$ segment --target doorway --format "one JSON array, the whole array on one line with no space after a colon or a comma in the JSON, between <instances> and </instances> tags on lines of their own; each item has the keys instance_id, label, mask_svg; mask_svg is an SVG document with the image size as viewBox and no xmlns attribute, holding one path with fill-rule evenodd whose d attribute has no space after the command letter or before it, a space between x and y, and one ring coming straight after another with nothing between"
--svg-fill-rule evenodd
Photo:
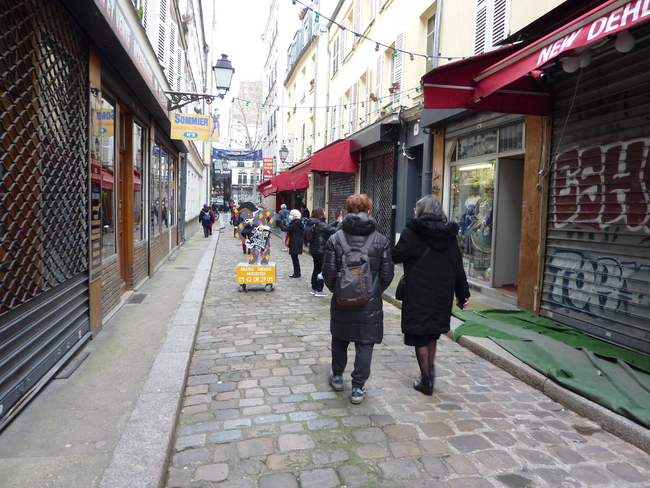
<instances>
[{"instance_id":1,"label":"doorway","mask_svg":"<svg viewBox=\"0 0 650 488\"><path fill-rule=\"evenodd\" d=\"M496 193L494 229L492 287L497 288L503 288L510 294L516 294L518 281L521 232L524 166L524 160L500 158L498 162L496 188Z\"/></svg>"}]
</instances>

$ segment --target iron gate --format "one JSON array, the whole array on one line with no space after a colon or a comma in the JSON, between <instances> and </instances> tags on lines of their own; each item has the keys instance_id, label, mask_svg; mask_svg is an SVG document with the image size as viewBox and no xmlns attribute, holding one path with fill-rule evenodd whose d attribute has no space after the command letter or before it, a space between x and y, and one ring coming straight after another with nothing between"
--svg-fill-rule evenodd
<instances>
[{"instance_id":1,"label":"iron gate","mask_svg":"<svg viewBox=\"0 0 650 488\"><path fill-rule=\"evenodd\" d=\"M377 230L386 237L394 245L394 214L393 210L394 194L394 157L393 143L383 143L361 153L361 179L360 190L373 200L372 215L377 222Z\"/></svg>"},{"instance_id":2,"label":"iron gate","mask_svg":"<svg viewBox=\"0 0 650 488\"><path fill-rule=\"evenodd\" d=\"M313 208L319 207L325 209L326 195L326 176L322 175L318 172L314 172L314 176L313 201Z\"/></svg>"},{"instance_id":3,"label":"iron gate","mask_svg":"<svg viewBox=\"0 0 650 488\"><path fill-rule=\"evenodd\" d=\"M34 0L0 0L0 62L2 109L0 209L0 427L7 420L13 406L38 383L89 331L88 292L88 204L88 47L86 39L56 1Z\"/></svg>"}]
</instances>

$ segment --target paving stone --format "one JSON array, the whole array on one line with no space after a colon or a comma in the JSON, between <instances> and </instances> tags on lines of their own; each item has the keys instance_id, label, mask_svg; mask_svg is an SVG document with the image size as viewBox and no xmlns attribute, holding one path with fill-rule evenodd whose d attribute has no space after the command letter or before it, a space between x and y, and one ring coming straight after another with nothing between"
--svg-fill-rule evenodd
<instances>
[{"instance_id":1,"label":"paving stone","mask_svg":"<svg viewBox=\"0 0 650 488\"><path fill-rule=\"evenodd\" d=\"M219 464L204 465L197 468L194 476L196 480L203 481L219 482L224 480L228 478L229 468L228 464L221 463Z\"/></svg>"},{"instance_id":2,"label":"paving stone","mask_svg":"<svg viewBox=\"0 0 650 488\"><path fill-rule=\"evenodd\" d=\"M449 446L444 442L440 440L434 439L423 439L417 442L427 454L442 454L450 452Z\"/></svg>"},{"instance_id":3,"label":"paving stone","mask_svg":"<svg viewBox=\"0 0 650 488\"><path fill-rule=\"evenodd\" d=\"M384 477L390 479L394 478L403 479L417 479L423 477L415 460L403 459L402 460L379 462L378 465L381 470Z\"/></svg>"},{"instance_id":4,"label":"paving stone","mask_svg":"<svg viewBox=\"0 0 650 488\"><path fill-rule=\"evenodd\" d=\"M274 439L270 437L260 438L240 441L236 444L237 452L240 458L243 459L260 456L266 456L274 453Z\"/></svg>"},{"instance_id":5,"label":"paving stone","mask_svg":"<svg viewBox=\"0 0 650 488\"><path fill-rule=\"evenodd\" d=\"M280 487L285 488L299 488L298 481L293 474L289 473L280 473L276 474L272 474L263 476L259 479L259 488L276 488Z\"/></svg>"},{"instance_id":6,"label":"paving stone","mask_svg":"<svg viewBox=\"0 0 650 488\"><path fill-rule=\"evenodd\" d=\"M501 450L487 450L475 453L476 459L486 467L491 470L501 470L515 467L519 464L506 452Z\"/></svg>"},{"instance_id":7,"label":"paving stone","mask_svg":"<svg viewBox=\"0 0 650 488\"><path fill-rule=\"evenodd\" d=\"M528 477L517 474L511 473L503 474L496 475L496 479L508 487L515 488L537 488L536 484L533 480Z\"/></svg>"},{"instance_id":8,"label":"paving stone","mask_svg":"<svg viewBox=\"0 0 650 488\"><path fill-rule=\"evenodd\" d=\"M355 447L354 450L358 456L362 459L378 459L387 457L390 454L386 446L381 444L368 444L366 445L360 445Z\"/></svg>"},{"instance_id":9,"label":"paving stone","mask_svg":"<svg viewBox=\"0 0 650 488\"><path fill-rule=\"evenodd\" d=\"M302 486L312 488L334 488L338 487L340 482L335 470L331 468L325 468L323 469L319 469L300 471L300 481Z\"/></svg>"},{"instance_id":10,"label":"paving stone","mask_svg":"<svg viewBox=\"0 0 650 488\"><path fill-rule=\"evenodd\" d=\"M449 438L447 442L448 442L462 453L467 453L489 448L493 447L492 445L485 437L477 435L459 435L454 437Z\"/></svg>"},{"instance_id":11,"label":"paving stone","mask_svg":"<svg viewBox=\"0 0 650 488\"><path fill-rule=\"evenodd\" d=\"M474 420L464 420L456 422L457 429L461 432L469 432L482 429L485 427L480 421Z\"/></svg>"},{"instance_id":12,"label":"paving stone","mask_svg":"<svg viewBox=\"0 0 650 488\"><path fill-rule=\"evenodd\" d=\"M592 465L590 466L573 466L569 470L572 476L583 483L589 485L607 485L612 483L614 479L610 473L603 469Z\"/></svg>"},{"instance_id":13,"label":"paving stone","mask_svg":"<svg viewBox=\"0 0 650 488\"><path fill-rule=\"evenodd\" d=\"M339 474L346 486L359 486L363 485L376 486L379 478L378 478L377 474L365 466L349 465L343 465L339 470Z\"/></svg>"},{"instance_id":14,"label":"paving stone","mask_svg":"<svg viewBox=\"0 0 650 488\"><path fill-rule=\"evenodd\" d=\"M546 482L546 486L553 487L581 487L581 484L566 471L558 468L539 468L531 471L531 473L536 475Z\"/></svg>"},{"instance_id":15,"label":"paving stone","mask_svg":"<svg viewBox=\"0 0 650 488\"><path fill-rule=\"evenodd\" d=\"M211 456L207 448L201 448L199 449L190 449L177 453L173 457L173 465L178 467L187 466L197 465L202 464L209 462Z\"/></svg>"},{"instance_id":16,"label":"paving stone","mask_svg":"<svg viewBox=\"0 0 650 488\"><path fill-rule=\"evenodd\" d=\"M337 463L343 462L348 460L349 456L346 450L339 448L340 449L328 450L313 450L311 453L312 459L316 465L320 466L328 464Z\"/></svg>"},{"instance_id":17,"label":"paving stone","mask_svg":"<svg viewBox=\"0 0 650 488\"><path fill-rule=\"evenodd\" d=\"M182 451L190 447L201 446L205 444L206 434L197 434L195 435L187 436L178 438L175 443L175 447L176 451Z\"/></svg>"},{"instance_id":18,"label":"paving stone","mask_svg":"<svg viewBox=\"0 0 650 488\"><path fill-rule=\"evenodd\" d=\"M388 447L394 457L397 459L405 457L409 457L420 456L422 453L420 449L416 443L409 441L404 441L400 442L389 442Z\"/></svg>"},{"instance_id":19,"label":"paving stone","mask_svg":"<svg viewBox=\"0 0 650 488\"><path fill-rule=\"evenodd\" d=\"M415 427L408 425L391 425L383 427L383 430L386 435L392 439L396 440L417 439L418 437L418 433Z\"/></svg>"},{"instance_id":20,"label":"paving stone","mask_svg":"<svg viewBox=\"0 0 650 488\"><path fill-rule=\"evenodd\" d=\"M449 476L450 472L448 468L440 458L428 456L424 456L420 458L420 461L424 467L429 476L436 478L444 478Z\"/></svg>"},{"instance_id":21,"label":"paving stone","mask_svg":"<svg viewBox=\"0 0 650 488\"><path fill-rule=\"evenodd\" d=\"M366 428L361 428L353 430L352 434L357 442L364 443L370 443L385 442L389 439L384 433L382 429L377 427L370 427Z\"/></svg>"},{"instance_id":22,"label":"paving stone","mask_svg":"<svg viewBox=\"0 0 650 488\"><path fill-rule=\"evenodd\" d=\"M549 453L554 457L564 464L568 465L581 463L586 462L585 458L578 453L574 450L568 447L557 446L559 447L555 447L549 448Z\"/></svg>"},{"instance_id":23,"label":"paving stone","mask_svg":"<svg viewBox=\"0 0 650 488\"><path fill-rule=\"evenodd\" d=\"M429 422L427 423L423 423L419 425L421 429L428 437L432 437L436 438L453 436L456 433L448 426L442 422Z\"/></svg>"},{"instance_id":24,"label":"paving stone","mask_svg":"<svg viewBox=\"0 0 650 488\"><path fill-rule=\"evenodd\" d=\"M544 431L537 431L535 432L531 432L530 436L541 443L545 444L560 445L567 443L558 435L552 432Z\"/></svg>"},{"instance_id":25,"label":"paving stone","mask_svg":"<svg viewBox=\"0 0 650 488\"><path fill-rule=\"evenodd\" d=\"M609 463L605 465L606 469L618 478L631 483L639 483L647 480L647 477L643 476L637 469L628 463L621 462L619 463Z\"/></svg>"},{"instance_id":26,"label":"paving stone","mask_svg":"<svg viewBox=\"0 0 650 488\"><path fill-rule=\"evenodd\" d=\"M451 466L451 467L457 474L464 475L469 475L478 473L478 469L476 467L466 456L460 455L451 455L444 458L444 461Z\"/></svg>"},{"instance_id":27,"label":"paving stone","mask_svg":"<svg viewBox=\"0 0 650 488\"><path fill-rule=\"evenodd\" d=\"M229 430L231 431L216 432L211 434L209 439L211 443L215 443L226 442L240 439L242 436L242 432L239 430Z\"/></svg>"},{"instance_id":28,"label":"paving stone","mask_svg":"<svg viewBox=\"0 0 650 488\"><path fill-rule=\"evenodd\" d=\"M338 428L339 424L336 420L330 419L319 419L315 420L311 420L307 421L307 428L310 430L335 429Z\"/></svg>"},{"instance_id":29,"label":"paving stone","mask_svg":"<svg viewBox=\"0 0 650 488\"><path fill-rule=\"evenodd\" d=\"M285 452L294 450L311 449L315 448L315 443L310 435L290 434L279 435L278 442L279 448L281 452Z\"/></svg>"},{"instance_id":30,"label":"paving stone","mask_svg":"<svg viewBox=\"0 0 650 488\"><path fill-rule=\"evenodd\" d=\"M610 462L619 460L618 456L606 449L600 446L588 445L590 446L581 446L578 451L583 456L594 461L603 462Z\"/></svg>"},{"instance_id":31,"label":"paving stone","mask_svg":"<svg viewBox=\"0 0 650 488\"><path fill-rule=\"evenodd\" d=\"M447 483L449 488L494 488L494 485L487 480L483 478L473 477L464 477L462 478L451 479L447 481Z\"/></svg>"},{"instance_id":32,"label":"paving stone","mask_svg":"<svg viewBox=\"0 0 650 488\"><path fill-rule=\"evenodd\" d=\"M533 464L552 465L556 464L556 460L548 455L539 451L527 450L522 449L518 449L516 453L527 461Z\"/></svg>"}]
</instances>

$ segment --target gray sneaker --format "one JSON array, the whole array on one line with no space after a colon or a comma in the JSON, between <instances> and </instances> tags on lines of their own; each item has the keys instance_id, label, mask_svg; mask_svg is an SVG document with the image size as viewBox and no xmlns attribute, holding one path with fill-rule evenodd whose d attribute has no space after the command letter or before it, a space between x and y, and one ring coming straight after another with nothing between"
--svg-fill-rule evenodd
<instances>
[{"instance_id":1,"label":"gray sneaker","mask_svg":"<svg viewBox=\"0 0 650 488\"><path fill-rule=\"evenodd\" d=\"M342 375L334 375L332 371L330 371L328 379L330 384L335 391L342 391L343 389L343 380Z\"/></svg>"},{"instance_id":2,"label":"gray sneaker","mask_svg":"<svg viewBox=\"0 0 650 488\"><path fill-rule=\"evenodd\" d=\"M363 389L358 387L353 387L352 390L351 399L351 403L356 404L360 404L365 399L366 395L366 390Z\"/></svg>"}]
</instances>

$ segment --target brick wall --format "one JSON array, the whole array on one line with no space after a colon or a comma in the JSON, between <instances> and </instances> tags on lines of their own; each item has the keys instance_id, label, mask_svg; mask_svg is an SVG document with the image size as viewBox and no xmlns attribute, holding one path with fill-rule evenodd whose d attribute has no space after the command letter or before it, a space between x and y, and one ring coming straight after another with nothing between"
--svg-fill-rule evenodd
<instances>
[{"instance_id":1,"label":"brick wall","mask_svg":"<svg viewBox=\"0 0 650 488\"><path fill-rule=\"evenodd\" d=\"M116 255L114 257L102 265L102 286L102 317L115 308L120 302L121 290L121 278L119 270L119 262Z\"/></svg>"}]
</instances>

